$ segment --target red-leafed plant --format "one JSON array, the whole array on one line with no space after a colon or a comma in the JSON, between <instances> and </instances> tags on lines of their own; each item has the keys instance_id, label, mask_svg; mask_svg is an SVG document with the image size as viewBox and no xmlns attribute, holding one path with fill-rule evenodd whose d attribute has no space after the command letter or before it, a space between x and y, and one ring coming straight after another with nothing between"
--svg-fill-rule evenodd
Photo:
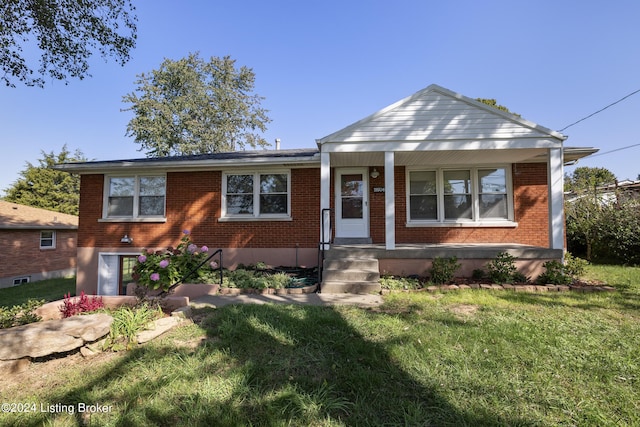
<instances>
[{"instance_id":1,"label":"red-leafed plant","mask_svg":"<svg viewBox=\"0 0 640 427\"><path fill-rule=\"evenodd\" d=\"M98 296L88 297L82 290L79 297L71 297L70 293L64 295L63 305L59 307L64 319L79 314L98 310L104 307L103 298Z\"/></svg>"}]
</instances>

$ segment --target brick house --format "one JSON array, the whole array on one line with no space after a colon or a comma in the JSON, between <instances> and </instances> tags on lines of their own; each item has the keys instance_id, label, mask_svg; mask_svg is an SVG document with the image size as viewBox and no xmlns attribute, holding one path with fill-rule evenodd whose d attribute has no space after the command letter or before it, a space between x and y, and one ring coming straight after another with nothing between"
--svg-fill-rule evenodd
<instances>
[{"instance_id":1,"label":"brick house","mask_svg":"<svg viewBox=\"0 0 640 427\"><path fill-rule=\"evenodd\" d=\"M2 249L0 256L0 288L12 286L48 278L72 276L76 274L76 256L78 221L77 216L41 209L0 200L0 245Z\"/></svg>"},{"instance_id":2,"label":"brick house","mask_svg":"<svg viewBox=\"0 0 640 427\"><path fill-rule=\"evenodd\" d=\"M189 229L195 242L223 250L226 267L260 261L273 265L324 265L327 270L338 270L357 263L357 259L375 260L375 271L422 275L434 257L455 256L464 264L460 274L466 275L505 249L519 258L518 265L523 274L537 276L543 261L562 258L564 249L563 165L598 151L592 148L564 148L566 136L438 86L433 85L318 141L315 149L248 151L177 157L88 162L58 165L60 169L81 174L80 222L78 237L78 292L118 293L126 273L123 269L143 248L165 248L178 242L184 229ZM359 290L324 279L323 291Z\"/></svg>"}]
</instances>

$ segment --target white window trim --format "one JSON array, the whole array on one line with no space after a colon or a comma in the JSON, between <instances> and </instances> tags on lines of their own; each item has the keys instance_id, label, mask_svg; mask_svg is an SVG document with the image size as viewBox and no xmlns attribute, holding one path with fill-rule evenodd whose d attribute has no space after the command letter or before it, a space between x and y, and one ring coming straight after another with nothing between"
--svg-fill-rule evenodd
<instances>
[{"instance_id":1,"label":"white window trim","mask_svg":"<svg viewBox=\"0 0 640 427\"><path fill-rule=\"evenodd\" d=\"M221 217L217 220L220 222L243 221L291 221L291 201L292 197L291 190L291 169L261 170L251 170L245 170L223 171L222 176L221 209ZM260 214L260 175L267 174L287 174L287 213L283 214ZM227 177L230 175L253 175L253 203L254 209L253 214L227 214Z\"/></svg>"},{"instance_id":2,"label":"white window trim","mask_svg":"<svg viewBox=\"0 0 640 427\"><path fill-rule=\"evenodd\" d=\"M113 175L105 175L103 194L103 207L102 218L98 221L103 222L120 222L124 221L137 222L151 222L166 221L167 187L167 179L166 174L115 174ZM139 207L140 177L163 177L165 180L165 185L163 215L138 215ZM110 183L112 178L134 178L134 186L133 209L132 216L125 215L121 216L108 216L110 188Z\"/></svg>"},{"instance_id":3,"label":"white window trim","mask_svg":"<svg viewBox=\"0 0 640 427\"><path fill-rule=\"evenodd\" d=\"M40 233L40 249L43 250L51 250L56 249L56 231L54 230L41 230ZM43 239L42 234L44 232L51 232L52 234L51 241L52 239L52 245L50 246L43 246L42 243Z\"/></svg>"},{"instance_id":4,"label":"white window trim","mask_svg":"<svg viewBox=\"0 0 640 427\"><path fill-rule=\"evenodd\" d=\"M421 167L417 166L407 167L405 175L406 201L406 222L405 226L409 228L414 227L517 227L518 223L514 221L514 200L513 189L512 168L510 164L489 164L485 165L475 165L471 167L458 166ZM486 169L489 168L503 168L505 172L507 196L507 219L494 218L490 219L479 219L479 197L480 193L478 175L478 170ZM444 220L444 171L448 170L468 170L471 172L472 190L472 219ZM434 220L412 220L410 217L410 172L415 171L436 171L436 190L438 213L438 219Z\"/></svg>"}]
</instances>

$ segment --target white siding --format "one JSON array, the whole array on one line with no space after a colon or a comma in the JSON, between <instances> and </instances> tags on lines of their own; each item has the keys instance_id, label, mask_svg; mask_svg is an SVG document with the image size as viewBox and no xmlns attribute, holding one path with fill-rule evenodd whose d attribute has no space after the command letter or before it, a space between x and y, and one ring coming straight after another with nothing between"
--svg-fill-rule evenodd
<instances>
[{"instance_id":1,"label":"white siding","mask_svg":"<svg viewBox=\"0 0 640 427\"><path fill-rule=\"evenodd\" d=\"M503 113L488 106L481 105L471 99L449 92L444 88L430 87L385 109L320 140L320 142L354 142L407 141L480 140L535 138L549 138L551 131L512 115Z\"/></svg>"}]
</instances>

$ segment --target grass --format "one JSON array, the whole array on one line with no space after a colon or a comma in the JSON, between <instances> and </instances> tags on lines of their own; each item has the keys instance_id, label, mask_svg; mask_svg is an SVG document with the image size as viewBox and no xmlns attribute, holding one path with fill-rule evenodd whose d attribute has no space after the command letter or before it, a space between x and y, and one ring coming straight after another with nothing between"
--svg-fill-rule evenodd
<instances>
[{"instance_id":1,"label":"grass","mask_svg":"<svg viewBox=\"0 0 640 427\"><path fill-rule=\"evenodd\" d=\"M0 288L0 307L10 307L24 303L30 299L40 300L44 299L47 302L62 299L66 293L71 293L71 295L75 295L76 280L74 276L70 278L60 278L50 279L19 285L14 287L4 288Z\"/></svg>"},{"instance_id":2,"label":"grass","mask_svg":"<svg viewBox=\"0 0 640 427\"><path fill-rule=\"evenodd\" d=\"M636 342L640 333L640 269L591 266L586 274L593 279L609 278L620 292L531 294L479 290L442 293L391 294L382 307L371 309L285 305L243 305L201 310L195 314L203 321L180 328L142 347L137 348L104 364L84 363L66 367L41 387L19 387L6 390L12 401L74 405L87 402L113 406L110 412L93 414L45 413L2 414L10 425L50 425L225 426L254 425L281 426L300 425L323 426L426 425L449 426L535 426L558 425L602 426L640 425L640 353Z\"/></svg>"}]
</instances>

